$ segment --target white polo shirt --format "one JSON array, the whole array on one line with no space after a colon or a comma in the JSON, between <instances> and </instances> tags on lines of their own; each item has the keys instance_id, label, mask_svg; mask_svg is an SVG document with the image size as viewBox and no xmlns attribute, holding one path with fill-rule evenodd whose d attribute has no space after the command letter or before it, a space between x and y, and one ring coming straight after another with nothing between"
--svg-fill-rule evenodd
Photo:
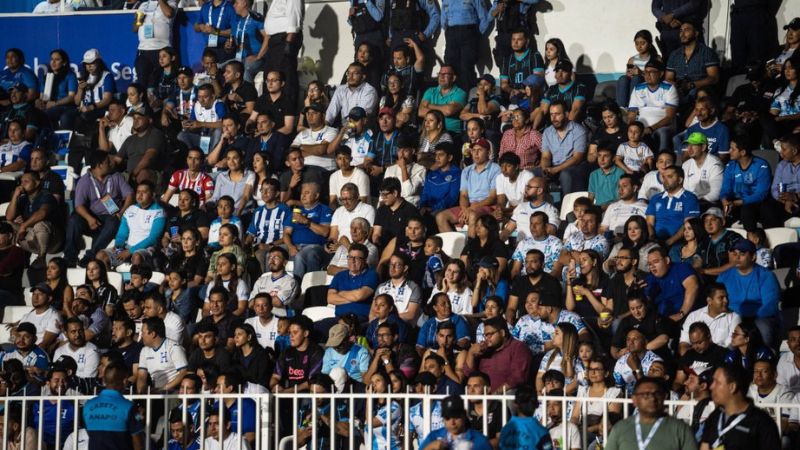
<instances>
[{"instance_id":1,"label":"white polo shirt","mask_svg":"<svg viewBox=\"0 0 800 450\"><path fill-rule=\"evenodd\" d=\"M152 380L153 386L157 389L162 389L168 384L177 378L178 372L188 366L186 354L183 348L169 339L164 339L159 347L155 349L145 346L141 350L138 369L148 371Z\"/></svg>"},{"instance_id":2,"label":"white polo shirt","mask_svg":"<svg viewBox=\"0 0 800 450\"><path fill-rule=\"evenodd\" d=\"M70 356L77 364L76 376L80 378L95 378L97 375L97 370L100 355L96 347L93 343L89 342L82 347L75 349L68 343L58 348L54 354L53 360L56 361L62 356Z\"/></svg>"},{"instance_id":3,"label":"white polo shirt","mask_svg":"<svg viewBox=\"0 0 800 450\"><path fill-rule=\"evenodd\" d=\"M709 326L711 333L712 342L724 348L728 348L730 345L732 332L739 323L741 323L741 318L737 313L733 312L722 313L715 317L711 317L708 313L708 306L689 313L684 322L680 338L680 342L685 343L690 343L689 334L690 325L696 322L702 322Z\"/></svg>"},{"instance_id":4,"label":"white polo shirt","mask_svg":"<svg viewBox=\"0 0 800 450\"><path fill-rule=\"evenodd\" d=\"M509 206L515 207L524 201L527 182L534 176L532 172L527 170L521 170L516 179L513 183L507 176L501 174L496 181L496 192L498 196L502 194L505 195Z\"/></svg>"},{"instance_id":5,"label":"white polo shirt","mask_svg":"<svg viewBox=\"0 0 800 450\"><path fill-rule=\"evenodd\" d=\"M349 211L343 206L338 207L333 214L331 221L331 226L336 226L338 231L339 237L346 236L348 240L352 240L350 225L354 219L360 217L366 219L372 227L375 221L375 211L374 207L366 203L359 201L358 205L351 211Z\"/></svg>"}]
</instances>

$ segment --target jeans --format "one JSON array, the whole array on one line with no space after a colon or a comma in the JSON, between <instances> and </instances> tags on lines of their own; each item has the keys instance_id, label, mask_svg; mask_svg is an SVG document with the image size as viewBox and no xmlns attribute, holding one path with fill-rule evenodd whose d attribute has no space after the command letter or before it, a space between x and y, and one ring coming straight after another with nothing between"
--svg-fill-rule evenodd
<instances>
[{"instance_id":1,"label":"jeans","mask_svg":"<svg viewBox=\"0 0 800 450\"><path fill-rule=\"evenodd\" d=\"M297 61L298 55L303 43L303 37L302 33L295 34L293 42L287 42L287 33L279 33L269 36L268 47L265 58L266 62L266 71L278 70L284 73L286 82L286 92L293 93L293 98L299 91L299 85L297 71Z\"/></svg>"},{"instance_id":2,"label":"jeans","mask_svg":"<svg viewBox=\"0 0 800 450\"><path fill-rule=\"evenodd\" d=\"M138 50L136 54L135 65L136 76L135 81L146 87L150 86L154 80L151 79L154 71L159 67L158 58L159 50Z\"/></svg>"},{"instance_id":3,"label":"jeans","mask_svg":"<svg viewBox=\"0 0 800 450\"><path fill-rule=\"evenodd\" d=\"M673 140L674 129L670 126L665 126L655 130L652 137L653 140L658 147L652 149L655 154L662 150L669 150L674 143ZM677 150L677 148L673 147Z\"/></svg>"},{"instance_id":4,"label":"jeans","mask_svg":"<svg viewBox=\"0 0 800 450\"><path fill-rule=\"evenodd\" d=\"M248 82L253 83L255 78L258 73L266 68L266 63L264 59L260 59L248 60L246 57L243 62L245 67L244 76L244 80Z\"/></svg>"},{"instance_id":5,"label":"jeans","mask_svg":"<svg viewBox=\"0 0 800 450\"><path fill-rule=\"evenodd\" d=\"M626 75L622 75L617 81L616 88L616 100L618 105L624 108L628 106L630 101L630 96L634 87L645 81L641 75L636 75L630 78Z\"/></svg>"},{"instance_id":6,"label":"jeans","mask_svg":"<svg viewBox=\"0 0 800 450\"><path fill-rule=\"evenodd\" d=\"M445 64L452 65L456 70L456 84L467 93L471 88L477 84L475 70L478 59L478 54L481 35L477 25L464 25L462 26L450 26L445 29L445 36L446 44L444 58Z\"/></svg>"},{"instance_id":7,"label":"jeans","mask_svg":"<svg viewBox=\"0 0 800 450\"><path fill-rule=\"evenodd\" d=\"M189 149L196 148L200 148L201 136L198 132L192 131L181 131L177 137L178 140L186 145ZM217 144L221 138L222 132L221 128L216 128L214 129L209 129L210 142L207 150L203 150L205 154L208 154Z\"/></svg>"},{"instance_id":8,"label":"jeans","mask_svg":"<svg viewBox=\"0 0 800 450\"><path fill-rule=\"evenodd\" d=\"M777 348L778 340L781 336L782 325L780 316L775 317L755 318L755 324L762 335L765 344L771 348Z\"/></svg>"},{"instance_id":9,"label":"jeans","mask_svg":"<svg viewBox=\"0 0 800 450\"><path fill-rule=\"evenodd\" d=\"M301 280L306 273L321 270L328 256L322 245L314 244L302 244L297 246L299 250L293 259L294 265L293 274Z\"/></svg>"},{"instance_id":10,"label":"jeans","mask_svg":"<svg viewBox=\"0 0 800 450\"><path fill-rule=\"evenodd\" d=\"M73 213L70 217L67 223L64 257L68 262L77 262L79 250L83 242L83 235L88 235L93 237L92 247L86 250L86 258L94 258L98 251L106 248L116 235L117 230L120 224L120 220L116 216L110 215L97 216L96 218L101 224L97 230L91 231L85 219L77 213Z\"/></svg>"}]
</instances>

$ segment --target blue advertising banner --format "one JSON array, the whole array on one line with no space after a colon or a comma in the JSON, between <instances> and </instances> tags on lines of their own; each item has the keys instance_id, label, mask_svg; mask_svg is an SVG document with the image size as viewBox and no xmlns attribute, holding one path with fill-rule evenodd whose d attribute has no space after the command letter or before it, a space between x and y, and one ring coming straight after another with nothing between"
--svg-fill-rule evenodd
<instances>
[{"instance_id":1,"label":"blue advertising banner","mask_svg":"<svg viewBox=\"0 0 800 450\"><path fill-rule=\"evenodd\" d=\"M38 76L44 76L51 51L58 48L64 49L69 55L74 70L78 71L78 66L85 51L96 47L114 76L118 91L124 90L134 79L134 64L138 43L137 35L131 29L136 16L130 11L115 11L60 15L46 15L0 16L0 49L20 48L26 56L26 65L36 70ZM201 69L200 61L206 42L203 36L193 30L191 25L199 20L199 10L185 11L181 10L176 17L173 33L174 46L179 49L181 64L190 65L196 70Z\"/></svg>"}]
</instances>

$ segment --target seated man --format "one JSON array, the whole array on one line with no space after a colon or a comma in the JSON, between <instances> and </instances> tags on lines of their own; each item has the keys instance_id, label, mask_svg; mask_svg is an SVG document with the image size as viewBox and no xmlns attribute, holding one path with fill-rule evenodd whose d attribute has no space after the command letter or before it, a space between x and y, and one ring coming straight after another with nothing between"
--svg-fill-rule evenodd
<instances>
[{"instance_id":1,"label":"seated man","mask_svg":"<svg viewBox=\"0 0 800 450\"><path fill-rule=\"evenodd\" d=\"M667 170L676 164L676 154L668 150L662 150L657 153L655 163L656 169L649 172L642 178L640 188L638 192L638 199L648 201L654 196L664 192L664 188L663 181Z\"/></svg>"},{"instance_id":2,"label":"seated man","mask_svg":"<svg viewBox=\"0 0 800 450\"><path fill-rule=\"evenodd\" d=\"M563 245L560 239L553 235L547 234L548 218L544 212L540 211L536 211L530 217L530 223L529 228L530 236L518 241L517 247L512 255L512 261L511 277L514 278L518 275L524 275L527 273L526 264L527 255L533 250L537 250L544 255L544 272L552 275L554 267L562 252ZM560 277L560 273L556 273L556 277Z\"/></svg>"},{"instance_id":3,"label":"seated man","mask_svg":"<svg viewBox=\"0 0 800 450\"><path fill-rule=\"evenodd\" d=\"M254 248L255 256L263 272L268 267L267 255L274 246L280 245L283 241L284 222L291 214L289 207L278 201L280 185L277 179L267 177L262 181L260 191L264 204L255 210L251 223L246 231L245 246Z\"/></svg>"},{"instance_id":4,"label":"seated man","mask_svg":"<svg viewBox=\"0 0 800 450\"><path fill-rule=\"evenodd\" d=\"M381 88L387 89L389 82L388 80L391 75L397 75L402 81L402 93L401 98L404 99L410 97L417 99L424 81L425 56L423 51L418 43L413 39L403 39L405 45L399 45L393 48L391 55L391 60L392 64L389 69L383 76L381 82ZM411 54L412 50L414 54L413 59Z\"/></svg>"},{"instance_id":5,"label":"seated man","mask_svg":"<svg viewBox=\"0 0 800 450\"><path fill-rule=\"evenodd\" d=\"M383 248L393 239L403 237L405 233L407 223L410 218L419 216L419 212L416 207L404 199L400 194L402 188L399 179L388 177L383 180L379 189L381 203L376 212L376 218L371 237L372 242L378 247Z\"/></svg>"},{"instance_id":6,"label":"seated man","mask_svg":"<svg viewBox=\"0 0 800 450\"><path fill-rule=\"evenodd\" d=\"M672 262L666 249L662 247L656 247L648 252L647 259L650 272L645 281L646 283L645 294L656 307L659 314L666 317L677 323L684 319L692 310L699 290L699 280L691 266L682 262Z\"/></svg>"},{"instance_id":7,"label":"seated man","mask_svg":"<svg viewBox=\"0 0 800 450\"><path fill-rule=\"evenodd\" d=\"M127 108L124 100L113 99L108 107L108 111L107 115L98 121L98 149L106 152L119 151L125 141L133 132L133 118L127 114ZM72 151L70 151L70 157L72 157Z\"/></svg>"},{"instance_id":8,"label":"seated man","mask_svg":"<svg viewBox=\"0 0 800 450\"><path fill-rule=\"evenodd\" d=\"M47 372L50 362L47 352L37 345L37 342L42 343L37 337L37 328L31 322L20 322L15 329L14 349L3 354L2 359L3 365L10 360L17 360L21 362L27 373L27 377L28 381L36 384L41 384Z\"/></svg>"},{"instance_id":9,"label":"seated man","mask_svg":"<svg viewBox=\"0 0 800 450\"><path fill-rule=\"evenodd\" d=\"M474 236L475 230L475 224L478 217L491 213L497 201L496 188L496 180L500 174L500 167L489 158L490 143L485 139L480 139L472 145L473 164L465 168L461 173L459 206L442 211L436 215L436 220L439 231L444 232L453 231L453 225L463 226L468 225L470 236Z\"/></svg>"},{"instance_id":10,"label":"seated man","mask_svg":"<svg viewBox=\"0 0 800 450\"><path fill-rule=\"evenodd\" d=\"M274 246L267 253L265 272L258 278L254 284L250 294L250 300L253 301L261 294L265 294L269 297L270 311L273 307L282 308L290 308L298 298L299 288L298 283L294 276L286 272L286 264L289 259L289 253L282 247L278 246Z\"/></svg>"},{"instance_id":11,"label":"seated man","mask_svg":"<svg viewBox=\"0 0 800 450\"><path fill-rule=\"evenodd\" d=\"M674 132L674 120L679 102L678 92L674 85L663 80L665 67L663 62L655 58L651 58L644 66L644 82L634 87L628 106L627 122L640 121L645 125L644 136L653 138L657 144L656 150L670 149L672 136Z\"/></svg>"},{"instance_id":12,"label":"seated man","mask_svg":"<svg viewBox=\"0 0 800 450\"><path fill-rule=\"evenodd\" d=\"M62 356L67 356L73 359L77 365L77 369L74 375L79 379L90 380L94 380L97 376L100 354L96 346L92 343L87 341L85 335L84 323L78 317L73 317L66 320L65 325L65 332L68 342L60 347L54 352L53 359L57 362Z\"/></svg>"},{"instance_id":13,"label":"seated man","mask_svg":"<svg viewBox=\"0 0 800 450\"><path fill-rule=\"evenodd\" d=\"M517 388L528 382L530 377L532 360L531 352L525 344L511 336L504 318L500 317L494 317L484 321L484 335L487 339L481 343L475 343L464 353L464 357L459 357L459 363L458 368L466 375L479 371L488 374L491 381L490 392L495 393L500 393Z\"/></svg>"},{"instance_id":14,"label":"seated man","mask_svg":"<svg viewBox=\"0 0 800 450\"><path fill-rule=\"evenodd\" d=\"M352 238L350 231L350 227L354 220L358 218L362 218L366 220L371 227L375 220L375 209L368 203L361 200L359 188L353 183L347 183L341 188L340 195L338 199L342 206L337 207L332 216L329 240L326 249L329 253L333 253L339 245L349 245Z\"/></svg>"},{"instance_id":15,"label":"seated man","mask_svg":"<svg viewBox=\"0 0 800 450\"><path fill-rule=\"evenodd\" d=\"M121 168L125 162L124 172L128 174L129 178L140 184L143 180L157 181L160 172L159 167L164 168L160 160L166 153L167 142L163 133L152 125L150 107L144 106L131 108L129 114L133 116L133 134L125 140L117 154L111 156L114 167Z\"/></svg>"},{"instance_id":16,"label":"seated man","mask_svg":"<svg viewBox=\"0 0 800 450\"><path fill-rule=\"evenodd\" d=\"M703 322L696 322L689 325L689 332L690 346L684 354L678 359L678 367L707 368L711 368L715 369L723 364L728 350L716 344L712 341L710 328ZM673 385L673 389L678 390L686 380L686 374L682 371L677 372Z\"/></svg>"},{"instance_id":17,"label":"seated man","mask_svg":"<svg viewBox=\"0 0 800 450\"><path fill-rule=\"evenodd\" d=\"M628 219L635 215L644 217L646 213L647 203L637 197L640 181L632 175L624 174L619 179L617 183L617 201L608 204L605 210L599 231L602 235L611 230L615 236L624 234L624 226Z\"/></svg>"},{"instance_id":18,"label":"seated man","mask_svg":"<svg viewBox=\"0 0 800 450\"><path fill-rule=\"evenodd\" d=\"M780 329L780 321L778 307L780 295L780 289L776 275L769 270L755 263L755 246L750 240L742 239L735 244L732 249L735 265L718 276L716 280L726 286L728 294L730 309L744 318L755 318L756 325L761 333L765 343L770 346L775 344L778 337L777 333Z\"/></svg>"},{"instance_id":19,"label":"seated man","mask_svg":"<svg viewBox=\"0 0 800 450\"><path fill-rule=\"evenodd\" d=\"M705 230L707 234L707 241L703 243L703 247L698 249L703 261L703 267L698 270L699 274L704 275L707 279L715 277L721 273L735 265L734 259L729 256L731 254L733 246L740 240L744 239L741 235L724 227L724 216L721 209L716 207L711 207L701 217L703 220Z\"/></svg>"},{"instance_id":20,"label":"seated man","mask_svg":"<svg viewBox=\"0 0 800 450\"><path fill-rule=\"evenodd\" d=\"M264 78L265 92L257 99L254 112L250 116L247 121L248 125L257 120L257 116L267 112L274 121L275 125L275 131L287 136L291 135L294 131L297 120L296 98L296 94L289 91L289 87L286 84L286 77L285 73L279 70L272 70L265 72ZM264 45L268 44L265 39Z\"/></svg>"},{"instance_id":21,"label":"seated man","mask_svg":"<svg viewBox=\"0 0 800 450\"><path fill-rule=\"evenodd\" d=\"M530 235L529 227L532 215L540 211L546 214L547 218L546 227L547 234L551 235L555 235L560 224L559 211L557 208L547 201L547 184L546 179L540 176L535 176L527 181L525 187L524 202L520 202L513 211L510 221L506 223L500 234L501 240L508 239L515 230L517 233L517 243L531 236Z\"/></svg>"},{"instance_id":22,"label":"seated man","mask_svg":"<svg viewBox=\"0 0 800 450\"><path fill-rule=\"evenodd\" d=\"M789 352L784 353L780 358L777 365L778 383L785 385L796 395L800 390L800 325L796 325L789 328L787 343L789 348Z\"/></svg>"},{"instance_id":23,"label":"seated man","mask_svg":"<svg viewBox=\"0 0 800 450\"><path fill-rule=\"evenodd\" d=\"M512 52L502 60L500 68L500 84L501 90L512 99L526 97L523 83L529 76L534 75L544 76L545 69L543 57L535 48L531 48L528 35L527 30L523 29L513 29L510 33L510 45Z\"/></svg>"},{"instance_id":24,"label":"seated man","mask_svg":"<svg viewBox=\"0 0 800 450\"><path fill-rule=\"evenodd\" d=\"M455 147L450 143L439 143L434 149L434 166L426 172L419 204L420 212L424 214L430 213L435 216L439 212L457 205L459 199L461 172L459 164L454 163L455 153Z\"/></svg>"},{"instance_id":25,"label":"seated man","mask_svg":"<svg viewBox=\"0 0 800 450\"><path fill-rule=\"evenodd\" d=\"M401 181L401 196L411 203L415 206L419 206L421 193L426 175L426 170L424 166L416 162L416 150L417 144L415 140L404 134L398 140L396 163L385 168L385 173L384 177L394 177Z\"/></svg>"},{"instance_id":26,"label":"seated man","mask_svg":"<svg viewBox=\"0 0 800 450\"><path fill-rule=\"evenodd\" d=\"M664 192L652 198L646 210L646 217L651 237L670 246L679 240L683 238L683 230L685 221L692 217L696 217L701 213L696 195L683 189L684 174L683 169L677 166L673 166L664 171L663 178Z\"/></svg>"},{"instance_id":27,"label":"seated man","mask_svg":"<svg viewBox=\"0 0 800 450\"><path fill-rule=\"evenodd\" d=\"M13 119L8 123L7 130L7 136L3 136L3 140L7 139L0 147L0 173L11 172L16 172L24 170L30 159L30 153L34 146L25 139L25 126L22 119Z\"/></svg>"},{"instance_id":28,"label":"seated man","mask_svg":"<svg viewBox=\"0 0 800 450\"><path fill-rule=\"evenodd\" d=\"M729 155L730 145L730 133L727 125L721 122L717 117L717 108L713 101L710 97L703 97L696 100L694 111L698 122L688 127L685 132L687 137L695 133L702 133L707 139L708 153L717 157L723 161L727 161ZM675 149L677 153L684 149Z\"/></svg>"},{"instance_id":29,"label":"seated man","mask_svg":"<svg viewBox=\"0 0 800 450\"><path fill-rule=\"evenodd\" d=\"M377 287L376 295L384 294L388 294L393 298L396 311L400 318L404 320L411 326L415 325L421 312L421 299L422 291L419 285L412 280L408 279L409 270L411 263L411 258L406 254L397 252L391 256L389 263L389 279Z\"/></svg>"},{"instance_id":30,"label":"seated man","mask_svg":"<svg viewBox=\"0 0 800 450\"><path fill-rule=\"evenodd\" d=\"M157 318L148 318L143 321L141 339L144 346L140 354L136 386L136 391L143 394L149 392L162 393L169 393L177 389L188 370L187 367L188 363L184 349L179 345L166 338L166 332L164 322ZM150 382L150 390L148 391L148 378Z\"/></svg>"},{"instance_id":31,"label":"seated man","mask_svg":"<svg viewBox=\"0 0 800 450\"><path fill-rule=\"evenodd\" d=\"M371 375L380 370L386 370L388 373L398 369L402 373L409 379L413 379L417 372L420 365L419 355L413 345L401 341L398 325L387 321L378 325L376 333L377 344L374 349L372 359L368 370L365 379L371 379Z\"/></svg>"},{"instance_id":32,"label":"seated man","mask_svg":"<svg viewBox=\"0 0 800 450\"><path fill-rule=\"evenodd\" d=\"M762 202L766 199L770 189L771 171L769 165L764 159L753 156L753 150L758 145L752 136L743 134L737 134L731 139L730 160L725 167L720 195L725 216L734 219L740 219L746 231L756 229L761 214L760 210Z\"/></svg>"},{"instance_id":33,"label":"seated man","mask_svg":"<svg viewBox=\"0 0 800 450\"><path fill-rule=\"evenodd\" d=\"M325 120L328 125L333 125L341 121L343 125L347 114L351 114L354 108L359 107L364 111L365 115L371 115L375 113L378 102L378 95L375 89L367 82L366 69L360 62L354 62L349 65L346 75L346 83L338 86L333 94L325 115Z\"/></svg>"},{"instance_id":34,"label":"seated man","mask_svg":"<svg viewBox=\"0 0 800 450\"><path fill-rule=\"evenodd\" d=\"M324 171L316 166L305 164L303 155L301 149L295 147L288 150L285 163L289 170L283 170L279 177L280 185L280 202L285 204L290 207L294 207L300 205L301 189L303 184L308 183L316 183L319 187L328 185L322 181L325 181Z\"/></svg>"},{"instance_id":35,"label":"seated man","mask_svg":"<svg viewBox=\"0 0 800 450\"><path fill-rule=\"evenodd\" d=\"M362 217L356 217L350 223L348 227L350 231L350 238L341 238L334 244L329 243L325 248L329 252L335 245L335 251L327 269L328 275L334 275L339 272L347 270L348 266L347 262L349 249L352 244L356 243L364 245L368 248L367 265L371 268L376 268L380 255L378 248L369 240L371 229L370 223Z\"/></svg>"},{"instance_id":36,"label":"seated man","mask_svg":"<svg viewBox=\"0 0 800 450\"><path fill-rule=\"evenodd\" d=\"M682 104L692 100L696 96L697 88L706 87L715 87L719 81L720 63L716 52L704 44L701 38L702 32L702 26L692 21L684 21L680 26L680 36L681 47L676 49L666 56L666 81L674 84L678 90Z\"/></svg>"},{"instance_id":37,"label":"seated man","mask_svg":"<svg viewBox=\"0 0 800 450\"><path fill-rule=\"evenodd\" d=\"M143 314L145 318L155 317L161 320L165 323L167 340L168 339L180 345L184 343L184 332L185 326L183 321L180 316L176 313L167 309L167 300L155 289L144 296L143 309Z\"/></svg>"},{"instance_id":38,"label":"seated man","mask_svg":"<svg viewBox=\"0 0 800 450\"><path fill-rule=\"evenodd\" d=\"M601 216L601 212L599 208L595 207L590 207L583 214L580 220L577 221L578 231L572 233L562 249L557 263L553 264L553 273L559 274L563 267L567 266L572 262L578 263L580 253L585 250L592 250L598 253L602 259L607 258L610 250L608 241L603 235L598 233Z\"/></svg>"},{"instance_id":39,"label":"seated man","mask_svg":"<svg viewBox=\"0 0 800 450\"><path fill-rule=\"evenodd\" d=\"M378 285L378 276L374 269L367 267L366 260L369 251L364 245L355 243L350 245L348 253L348 270L337 273L330 282L327 295L327 304L335 306L337 318L351 312L364 321L369 317L371 307L370 302Z\"/></svg>"},{"instance_id":40,"label":"seated man","mask_svg":"<svg viewBox=\"0 0 800 450\"><path fill-rule=\"evenodd\" d=\"M705 323L710 329L712 342L724 348L730 347L731 336L735 328L741 321L741 317L736 313L729 310L727 289L720 283L713 283L707 287L707 306L694 311L689 314L684 322L679 341L679 354L685 353L690 347L689 327L693 324L699 322Z\"/></svg>"},{"instance_id":41,"label":"seated man","mask_svg":"<svg viewBox=\"0 0 800 450\"><path fill-rule=\"evenodd\" d=\"M212 198L214 190L214 179L202 169L205 158L203 151L198 148L190 148L187 153L186 160L187 168L175 171L171 176L166 190L160 199L164 203L169 203L173 195L184 189L189 189L196 193L198 197L199 206L203 206L206 202Z\"/></svg>"},{"instance_id":42,"label":"seated man","mask_svg":"<svg viewBox=\"0 0 800 450\"><path fill-rule=\"evenodd\" d=\"M324 118L325 110L323 105L318 103L313 103L303 109L304 116L305 115L307 127L298 132L290 146L293 147L298 147L302 150L302 154L305 159L306 164L315 166L328 171L336 170L336 166L332 153L337 149L329 145L337 136L337 129L326 125Z\"/></svg>"},{"instance_id":43,"label":"seated man","mask_svg":"<svg viewBox=\"0 0 800 450\"><path fill-rule=\"evenodd\" d=\"M355 186L357 193L355 201L363 208L363 205L368 205L370 196L370 178L362 168L353 166L352 150L348 146L342 145L336 149L335 156L338 169L329 176L328 180L329 206L332 210L336 210L340 204L344 204L339 197L345 185L349 184ZM374 222L374 212L373 217L370 221L370 223Z\"/></svg>"},{"instance_id":44,"label":"seated man","mask_svg":"<svg viewBox=\"0 0 800 450\"><path fill-rule=\"evenodd\" d=\"M498 163L501 170L501 174L496 180L497 206L494 212L495 218L502 223L509 221L515 209L518 205L526 200L526 192L528 183L534 176L532 172L528 170L522 170L520 166L520 157L516 154L512 152L501 153Z\"/></svg>"},{"instance_id":45,"label":"seated man","mask_svg":"<svg viewBox=\"0 0 800 450\"><path fill-rule=\"evenodd\" d=\"M618 323L611 342L610 353L613 358L618 358L629 352L626 339L630 330L635 329L642 333L647 342L646 349L658 354L669 355L669 350L667 346L669 339L667 327L668 323L647 301L640 291L634 290L628 295L614 300L624 304L627 314L617 314Z\"/></svg>"},{"instance_id":46,"label":"seated man","mask_svg":"<svg viewBox=\"0 0 800 450\"><path fill-rule=\"evenodd\" d=\"M231 112L241 117L249 118L254 109L258 94L256 89L252 82L244 80L244 65L239 60L231 60L226 63L223 75L226 83L223 87L222 97L225 102L226 109Z\"/></svg>"},{"instance_id":47,"label":"seated man","mask_svg":"<svg viewBox=\"0 0 800 450\"><path fill-rule=\"evenodd\" d=\"M351 150L352 161L351 166L362 168L369 165L368 160L375 145L376 135L369 125L369 117L365 109L357 106L351 109L347 117L347 122L343 123L336 136L329 145L329 147L338 150L341 146L345 146Z\"/></svg>"},{"instance_id":48,"label":"seated man","mask_svg":"<svg viewBox=\"0 0 800 450\"><path fill-rule=\"evenodd\" d=\"M56 216L59 212L57 202L54 196L43 189L38 173L28 170L22 176L20 180L21 185L16 188L6 211L6 220L16 228L18 244L22 249L37 256L31 264L31 268L42 269L47 266L45 257L47 253L55 253L62 244L64 239L63 232L55 228Z\"/></svg>"},{"instance_id":49,"label":"seated man","mask_svg":"<svg viewBox=\"0 0 800 450\"><path fill-rule=\"evenodd\" d=\"M327 206L319 202L320 194L320 187L317 183L309 182L302 185L300 204L296 206L292 214L287 216L284 221L284 232L283 241L294 263L294 275L301 279L308 272L321 270L327 257L324 250L324 246L327 242L327 238L330 234L330 227L332 212Z\"/></svg>"},{"instance_id":50,"label":"seated man","mask_svg":"<svg viewBox=\"0 0 800 450\"><path fill-rule=\"evenodd\" d=\"M101 250L97 254L97 258L104 262L108 267L115 267L130 260L132 264L139 264L151 260L159 239L163 232L166 221L164 210L154 200L154 185L148 180L144 180L136 187L136 203L127 208L122 215L122 220L115 239L114 249Z\"/></svg>"},{"instance_id":51,"label":"seated man","mask_svg":"<svg viewBox=\"0 0 800 450\"><path fill-rule=\"evenodd\" d=\"M445 129L449 132L457 135L461 133L462 126L459 114L467 102L467 93L461 88L455 84L456 78L455 68L451 65L445 64L440 67L437 79L438 85L430 88L425 91L421 101L417 112L419 118L423 118L427 115L429 111L436 110L441 112L445 117Z\"/></svg>"},{"instance_id":52,"label":"seated man","mask_svg":"<svg viewBox=\"0 0 800 450\"><path fill-rule=\"evenodd\" d=\"M588 143L588 137L586 129L579 123L568 118L568 107L561 99L547 105L550 117L551 125L544 130L542 141L542 155L540 167L540 173L552 179L558 179L563 194L586 190L588 186L589 165L584 161Z\"/></svg>"},{"instance_id":53,"label":"seated man","mask_svg":"<svg viewBox=\"0 0 800 450\"><path fill-rule=\"evenodd\" d=\"M182 142L189 148L199 148L207 153L216 146L221 137L222 119L226 113L225 104L215 96L213 87L208 84L200 86L197 90L197 100L192 107L189 117L181 123L183 129L178 135L178 140Z\"/></svg>"},{"instance_id":54,"label":"seated man","mask_svg":"<svg viewBox=\"0 0 800 450\"><path fill-rule=\"evenodd\" d=\"M637 329L632 329L627 333L626 342L626 346L628 352L619 357L614 367L613 374L613 378L616 385L627 392L627 395L631 395L638 379L648 376L651 365L656 361L662 361L661 357L646 348L647 341L643 333Z\"/></svg>"},{"instance_id":55,"label":"seated man","mask_svg":"<svg viewBox=\"0 0 800 450\"><path fill-rule=\"evenodd\" d=\"M551 106L557 103L563 103L563 114L565 119L570 122L580 123L584 120L586 99L585 86L573 79L573 63L567 59L561 59L556 63L555 72L556 84L552 85L545 91L540 104L532 114L533 118L533 128L538 129L549 120L553 122L552 114L548 115Z\"/></svg>"},{"instance_id":56,"label":"seated man","mask_svg":"<svg viewBox=\"0 0 800 450\"><path fill-rule=\"evenodd\" d=\"M286 154L291 143L288 136L276 130L275 119L270 112L262 112L257 114L255 121L255 131L252 138L247 134L234 134L234 130L239 130L239 126L234 117L230 115L223 119L223 135L220 143L217 147L220 151L232 147L242 149L244 156L244 163L247 168L251 168L254 157L256 153L266 154L265 162L268 169L274 172L283 170ZM218 165L225 165L222 157Z\"/></svg>"},{"instance_id":57,"label":"seated man","mask_svg":"<svg viewBox=\"0 0 800 450\"><path fill-rule=\"evenodd\" d=\"M334 367L343 369L349 378L354 381L361 383L365 382L364 376L368 370L370 359L367 349L353 342L349 338L349 330L345 324L336 324L329 331L328 338L325 344L326 349L323 357L321 373L328 375Z\"/></svg>"}]
</instances>

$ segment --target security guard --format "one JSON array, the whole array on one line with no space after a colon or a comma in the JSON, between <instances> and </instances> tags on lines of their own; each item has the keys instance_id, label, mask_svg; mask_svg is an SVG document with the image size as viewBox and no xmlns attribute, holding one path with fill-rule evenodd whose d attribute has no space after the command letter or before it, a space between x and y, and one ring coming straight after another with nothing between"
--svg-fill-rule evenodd
<instances>
[{"instance_id":1,"label":"security guard","mask_svg":"<svg viewBox=\"0 0 800 450\"><path fill-rule=\"evenodd\" d=\"M456 68L456 84L467 93L477 84L475 70L478 58L478 51L481 37L487 30L492 20L491 16L481 0L442 0L441 26L444 30L446 43L444 59L445 63Z\"/></svg>"},{"instance_id":2,"label":"security guard","mask_svg":"<svg viewBox=\"0 0 800 450\"><path fill-rule=\"evenodd\" d=\"M652 11L657 20L656 27L660 33L660 39L658 42L662 55L666 58L675 50L681 46L680 39L680 28L683 23L688 22L699 24L703 23L709 11L709 1L687 0L652 0ZM698 29L699 34L698 40L704 42L702 29Z\"/></svg>"},{"instance_id":3,"label":"security guard","mask_svg":"<svg viewBox=\"0 0 800 450\"><path fill-rule=\"evenodd\" d=\"M440 21L440 12L438 6L434 0L391 0L390 7L388 25L389 32L390 48L394 49L404 44L404 39L409 38L414 39L422 48L424 42L433 39L439 27ZM423 21L425 14L427 18L427 25Z\"/></svg>"},{"instance_id":4,"label":"security guard","mask_svg":"<svg viewBox=\"0 0 800 450\"><path fill-rule=\"evenodd\" d=\"M82 415L89 438L88 450L140 450L144 448L145 435L142 420L134 403L123 397L121 393L125 388L125 380L128 374L127 368L122 363L112 363L104 369L104 379L105 389L97 396L87 401L83 409Z\"/></svg>"},{"instance_id":5,"label":"security guard","mask_svg":"<svg viewBox=\"0 0 800 450\"><path fill-rule=\"evenodd\" d=\"M490 12L496 23L496 35L495 40L496 44L493 50L493 54L496 66L500 66L512 52L511 43L511 35L513 31L519 29L528 30L528 38L531 42L531 47L536 51L536 43L533 37L533 30L530 23L531 19L530 14L535 14L530 8L539 3L540 0L495 0Z\"/></svg>"},{"instance_id":6,"label":"security guard","mask_svg":"<svg viewBox=\"0 0 800 450\"><path fill-rule=\"evenodd\" d=\"M733 69L739 72L743 72L748 64L765 60L764 55L775 55L778 49L776 15L781 4L781 0L736 0L731 6L731 33L730 38L732 62Z\"/></svg>"},{"instance_id":7,"label":"security guard","mask_svg":"<svg viewBox=\"0 0 800 450\"><path fill-rule=\"evenodd\" d=\"M385 0L350 0L351 4L349 11L348 21L352 28L355 50L364 42L371 44L375 48L382 49L385 43L383 35L382 24L385 8Z\"/></svg>"}]
</instances>

